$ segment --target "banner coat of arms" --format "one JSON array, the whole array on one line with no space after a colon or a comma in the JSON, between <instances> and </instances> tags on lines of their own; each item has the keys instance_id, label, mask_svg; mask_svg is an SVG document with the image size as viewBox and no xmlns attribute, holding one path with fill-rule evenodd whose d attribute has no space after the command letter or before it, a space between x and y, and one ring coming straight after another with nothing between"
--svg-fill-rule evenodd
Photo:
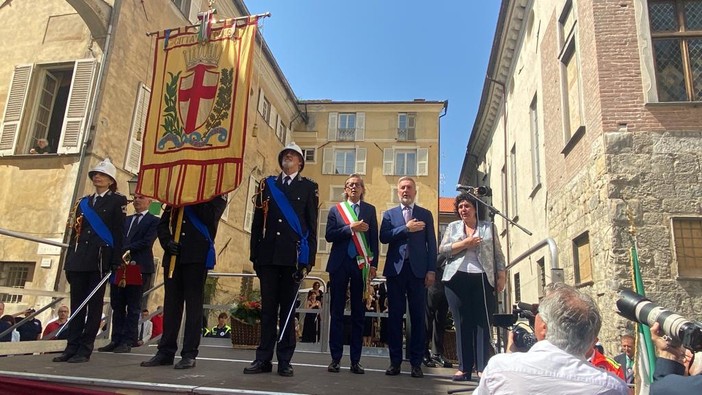
<instances>
[{"instance_id":1,"label":"banner coat of arms","mask_svg":"<svg viewBox=\"0 0 702 395\"><path fill-rule=\"evenodd\" d=\"M198 27L186 27L157 33L152 88L142 148L142 160L137 191L141 194L174 206L182 206L206 201L236 188L241 182L246 131L246 122L254 45L258 18L225 21L213 26L208 40L202 44L198 39Z\"/></svg>"}]
</instances>

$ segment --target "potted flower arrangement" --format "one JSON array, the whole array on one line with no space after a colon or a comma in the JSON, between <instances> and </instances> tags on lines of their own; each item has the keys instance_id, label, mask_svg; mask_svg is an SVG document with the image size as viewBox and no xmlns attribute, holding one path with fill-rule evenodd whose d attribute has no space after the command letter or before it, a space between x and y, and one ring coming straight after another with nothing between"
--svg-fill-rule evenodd
<instances>
[{"instance_id":1,"label":"potted flower arrangement","mask_svg":"<svg viewBox=\"0 0 702 395\"><path fill-rule=\"evenodd\" d=\"M248 297L241 296L238 301L233 304L230 310L232 343L235 345L258 345L260 338L261 304L259 295L254 294Z\"/></svg>"}]
</instances>

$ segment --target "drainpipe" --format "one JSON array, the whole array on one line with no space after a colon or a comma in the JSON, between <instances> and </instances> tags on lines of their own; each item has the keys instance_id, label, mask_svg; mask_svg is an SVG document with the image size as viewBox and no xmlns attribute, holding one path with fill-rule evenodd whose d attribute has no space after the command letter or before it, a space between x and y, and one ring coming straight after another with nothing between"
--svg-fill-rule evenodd
<instances>
[{"instance_id":1,"label":"drainpipe","mask_svg":"<svg viewBox=\"0 0 702 395\"><path fill-rule=\"evenodd\" d=\"M90 109L85 124L86 130L83 136L77 170L75 184L71 198L71 207L77 199L79 193L83 182L82 174L84 170L90 143L92 139L95 129L92 124L95 113L102 95L102 85L104 77L109 61L111 50L113 25L121 7L122 0L115 0L115 2L110 16L110 20L105 41L104 51L102 57L102 61L95 84L95 92L92 99ZM54 291L58 291L61 275L65 261L65 253L59 263L54 284ZM70 235L70 231L64 232L63 242L68 244ZM67 221L71 221L69 217Z\"/></svg>"}]
</instances>

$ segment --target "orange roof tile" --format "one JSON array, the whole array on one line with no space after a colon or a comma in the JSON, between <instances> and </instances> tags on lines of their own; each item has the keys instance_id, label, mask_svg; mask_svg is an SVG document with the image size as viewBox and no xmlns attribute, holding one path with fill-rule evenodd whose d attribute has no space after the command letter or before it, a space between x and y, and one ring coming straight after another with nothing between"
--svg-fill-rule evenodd
<instances>
[{"instance_id":1,"label":"orange roof tile","mask_svg":"<svg viewBox=\"0 0 702 395\"><path fill-rule=\"evenodd\" d=\"M439 200L439 212L442 213L447 213L445 212L452 213L454 210L454 202L455 198L444 197L440 197Z\"/></svg>"}]
</instances>

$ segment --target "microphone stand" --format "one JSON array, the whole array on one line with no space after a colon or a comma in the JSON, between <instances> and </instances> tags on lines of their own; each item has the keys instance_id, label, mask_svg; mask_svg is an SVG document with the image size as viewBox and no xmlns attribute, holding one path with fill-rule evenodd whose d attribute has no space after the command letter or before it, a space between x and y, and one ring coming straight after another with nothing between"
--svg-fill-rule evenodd
<instances>
[{"instance_id":1,"label":"microphone stand","mask_svg":"<svg viewBox=\"0 0 702 395\"><path fill-rule=\"evenodd\" d=\"M490 224L492 235L493 263L493 282L495 289L494 296L495 308L499 310L499 294L497 291L497 282L498 278L496 253L497 249L496 242L497 234L494 221L495 215L498 215L504 219L509 223L517 227L525 233L531 236L532 232L507 217L495 207L487 203L474 193L475 188L463 187L459 185L456 190L465 192L478 202L478 206L482 204L489 212ZM497 342L496 345L496 352L501 352L502 341L500 334L500 330L499 327L496 331ZM452 394L460 392L471 391L472 389L461 388L461 389L448 390L448 394ZM478 214L480 213L480 207L475 207ZM487 316L488 325L491 325L491 320Z\"/></svg>"}]
</instances>

